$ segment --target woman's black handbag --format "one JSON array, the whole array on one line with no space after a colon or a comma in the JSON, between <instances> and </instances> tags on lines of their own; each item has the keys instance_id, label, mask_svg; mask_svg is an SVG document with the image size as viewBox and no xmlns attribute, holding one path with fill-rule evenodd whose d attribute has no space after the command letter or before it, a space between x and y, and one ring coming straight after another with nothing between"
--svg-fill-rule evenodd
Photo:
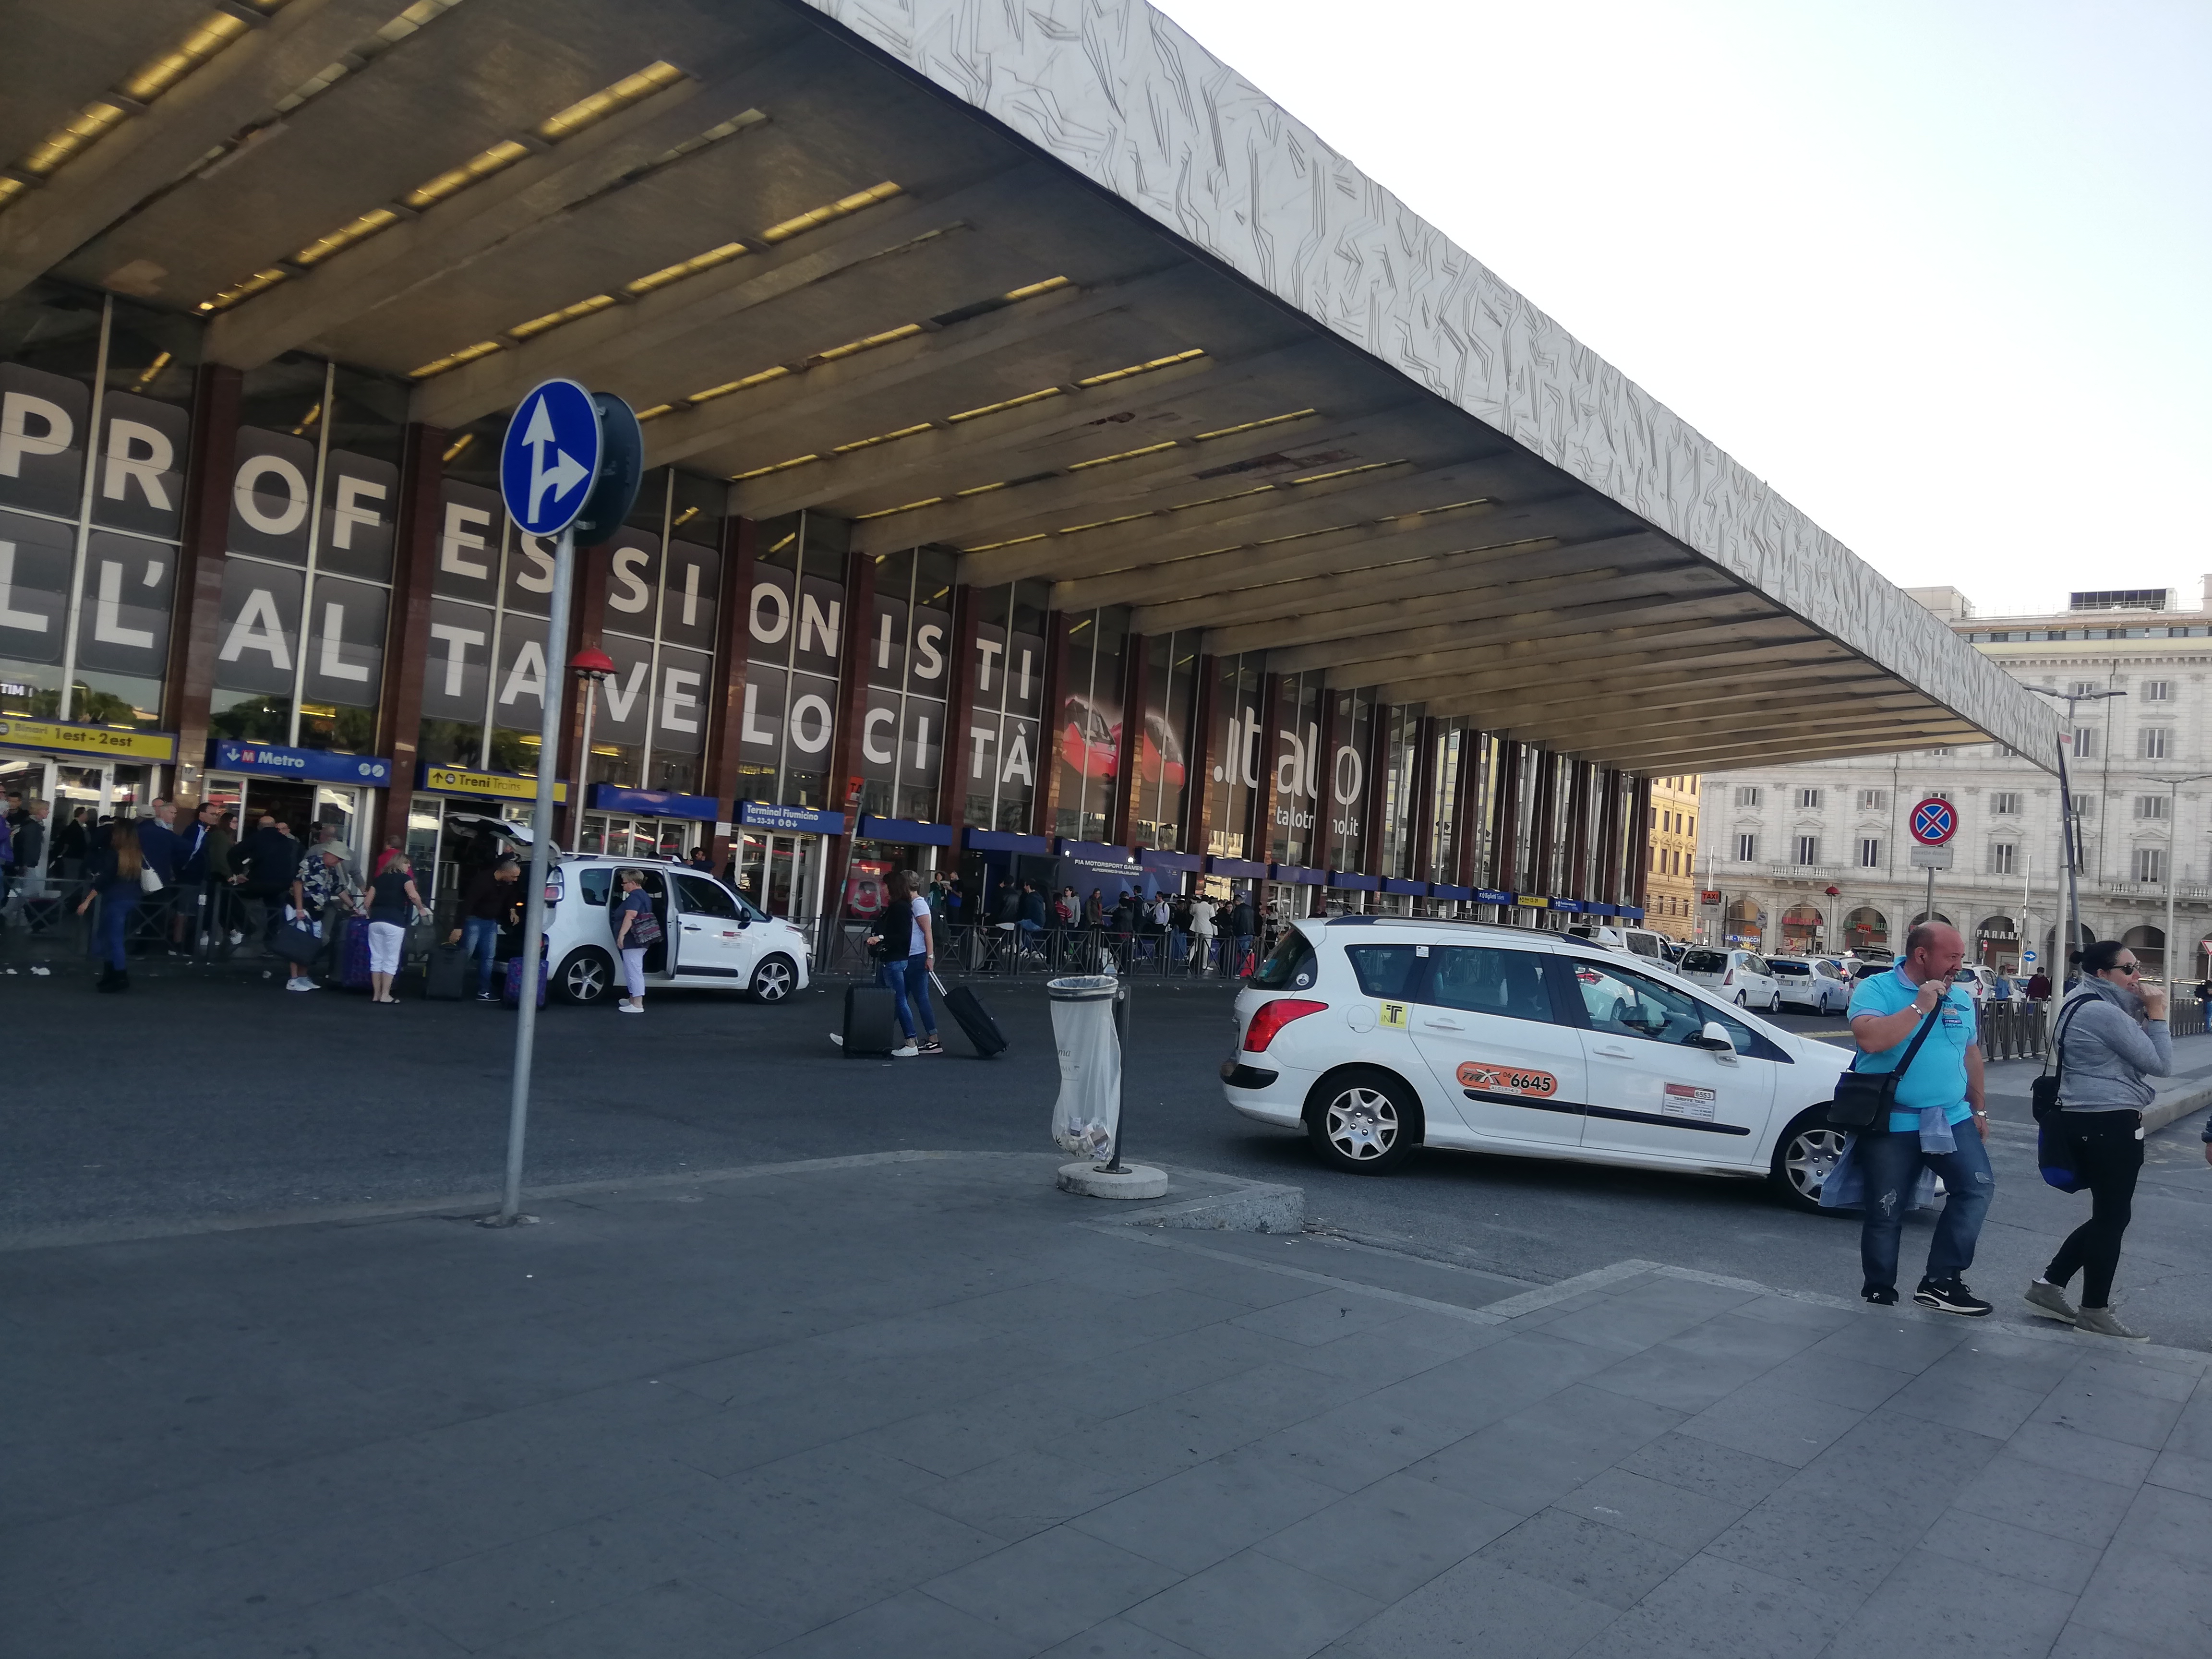
<instances>
[{"instance_id":1,"label":"woman's black handbag","mask_svg":"<svg viewBox=\"0 0 2212 1659\"><path fill-rule=\"evenodd\" d=\"M1943 1002L1940 1000L1923 1019L1898 1066L1881 1073L1862 1073L1851 1068L1840 1074L1828 1115L1831 1126L1856 1131L1880 1124L1886 1127L1899 1084L1942 1011Z\"/></svg>"},{"instance_id":2,"label":"woman's black handbag","mask_svg":"<svg viewBox=\"0 0 2212 1659\"><path fill-rule=\"evenodd\" d=\"M2063 1035L2082 1003L2076 1001L2063 1012L2053 1034L2052 1049L2057 1068L2033 1080L2031 1086L2032 1110L2039 1127L2038 1166L2043 1180L2055 1189L2069 1194L2080 1191L2087 1184L2080 1170L2077 1156L2065 1127L2059 1092L2063 1073Z\"/></svg>"}]
</instances>

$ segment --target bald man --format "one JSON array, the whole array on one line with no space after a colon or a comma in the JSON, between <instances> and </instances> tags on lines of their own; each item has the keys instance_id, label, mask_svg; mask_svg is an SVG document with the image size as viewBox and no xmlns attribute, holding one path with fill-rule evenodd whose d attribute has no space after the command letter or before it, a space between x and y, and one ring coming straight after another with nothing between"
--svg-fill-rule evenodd
<instances>
[{"instance_id":1,"label":"bald man","mask_svg":"<svg viewBox=\"0 0 2212 1659\"><path fill-rule=\"evenodd\" d=\"M1862 1243L1863 1299L1877 1305L1894 1305L1903 1218L1922 1169L1933 1169L1948 1194L1914 1301L1934 1310L1968 1317L1986 1317L1992 1304L1972 1296L1964 1281L1995 1187L1984 1144L1984 1073L1971 988L1950 982L1966 951L1956 929L1939 922L1915 927L1892 969L1862 980L1849 1005L1851 1030L1862 1054L1856 1070L1879 1073L1895 1069L1924 1023L1933 1023L1899 1083L1888 1121L1857 1133L1853 1151L1865 1182Z\"/></svg>"}]
</instances>

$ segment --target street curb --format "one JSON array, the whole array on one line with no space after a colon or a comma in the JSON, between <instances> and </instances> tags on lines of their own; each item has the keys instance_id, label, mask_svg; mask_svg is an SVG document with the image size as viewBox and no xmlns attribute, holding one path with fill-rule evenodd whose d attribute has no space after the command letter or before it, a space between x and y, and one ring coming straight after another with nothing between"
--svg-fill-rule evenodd
<instances>
[{"instance_id":1,"label":"street curb","mask_svg":"<svg viewBox=\"0 0 2212 1659\"><path fill-rule=\"evenodd\" d=\"M1195 1177L1232 1183L1232 1191L1174 1202L1154 1202L1130 1213L1109 1213L1083 1218L1087 1224L1127 1227L1292 1234L1303 1232L1304 1214L1304 1190L1294 1187L1248 1181L1205 1171L1170 1169L1170 1176Z\"/></svg>"},{"instance_id":2,"label":"street curb","mask_svg":"<svg viewBox=\"0 0 2212 1659\"><path fill-rule=\"evenodd\" d=\"M2209 1080L2192 1090L2165 1102L2156 1102L2142 1114L2145 1134L2155 1133L2212 1103L2212 1080Z\"/></svg>"}]
</instances>

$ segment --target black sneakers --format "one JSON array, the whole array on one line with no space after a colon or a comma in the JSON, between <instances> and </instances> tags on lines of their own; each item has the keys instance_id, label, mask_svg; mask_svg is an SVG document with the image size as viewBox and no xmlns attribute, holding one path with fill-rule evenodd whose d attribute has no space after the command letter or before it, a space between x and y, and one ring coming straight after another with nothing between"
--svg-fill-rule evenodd
<instances>
[{"instance_id":1,"label":"black sneakers","mask_svg":"<svg viewBox=\"0 0 2212 1659\"><path fill-rule=\"evenodd\" d=\"M1863 1300L1873 1305L1887 1307L1895 1305L1898 1301L1898 1292L1893 1286L1881 1285L1863 1287L1862 1293Z\"/></svg>"},{"instance_id":2,"label":"black sneakers","mask_svg":"<svg viewBox=\"0 0 2212 1659\"><path fill-rule=\"evenodd\" d=\"M1990 1316L1993 1304L1973 1296L1961 1279L1954 1276L1942 1279L1923 1278L1913 1298L1920 1305L1939 1311L1962 1316L1977 1318Z\"/></svg>"}]
</instances>

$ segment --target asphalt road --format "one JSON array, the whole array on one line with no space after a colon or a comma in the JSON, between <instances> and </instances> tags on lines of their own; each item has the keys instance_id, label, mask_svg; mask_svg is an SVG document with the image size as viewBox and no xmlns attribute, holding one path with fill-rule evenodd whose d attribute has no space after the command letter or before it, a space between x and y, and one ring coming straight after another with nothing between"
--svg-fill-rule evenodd
<instances>
[{"instance_id":1,"label":"asphalt road","mask_svg":"<svg viewBox=\"0 0 2212 1659\"><path fill-rule=\"evenodd\" d=\"M0 977L0 1024L8 1058L0 1085L0 1235L17 1245L199 1225L227 1218L491 1192L502 1169L514 1015L495 1006L415 1001L386 1010L338 991L285 994L279 982L170 975L140 969L126 998L98 997L79 975ZM563 1183L895 1149L1046 1150L1057 1077L1045 998L1036 984L981 987L1014 1045L999 1061L974 1060L948 1020L946 1059L848 1060L833 1043L842 988L824 987L771 1009L707 993L658 994L642 1019L555 1005L541 1021L528 1164L532 1181ZM1310 1225L1541 1284L1632 1256L1833 1294L1856 1290L1856 1230L1846 1221L1784 1209L1761 1184L1467 1153L1425 1153L1390 1178L1331 1174L1312 1159L1300 1135L1249 1122L1225 1108L1215 1074L1231 1032L1225 989L1139 981L1127 1138L1131 1156L1294 1183L1305 1188ZM2123 1310L2167 1341L2212 1351L2212 1281L2202 1272L2212 1195L2193 1118L2154 1138L2120 1281ZM2000 1184L1972 1282L2010 1318L2019 1290L2087 1207L2039 1182L2024 1099L1999 1097L1993 1149ZM1840 1033L1841 1020L1784 1016L1791 1026ZM1924 1215L1908 1228L1907 1267L1927 1238Z\"/></svg>"}]
</instances>

